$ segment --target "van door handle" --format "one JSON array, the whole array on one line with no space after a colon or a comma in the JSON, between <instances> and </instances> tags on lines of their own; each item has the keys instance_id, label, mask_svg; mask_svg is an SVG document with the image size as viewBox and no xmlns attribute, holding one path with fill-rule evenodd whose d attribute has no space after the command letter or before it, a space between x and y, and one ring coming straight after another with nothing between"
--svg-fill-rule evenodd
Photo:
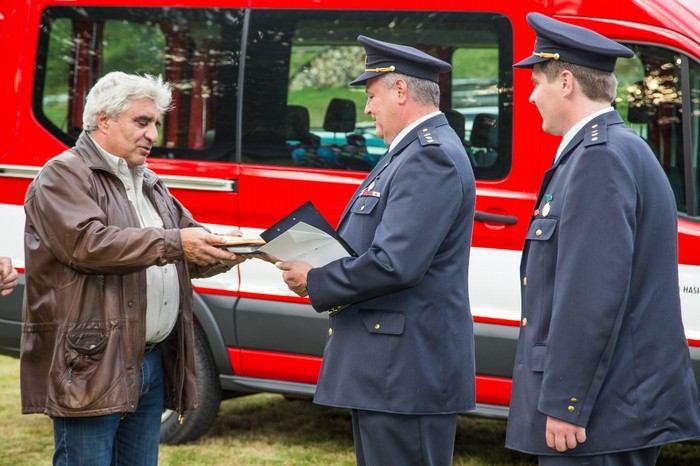
<instances>
[{"instance_id":1,"label":"van door handle","mask_svg":"<svg viewBox=\"0 0 700 466\"><path fill-rule=\"evenodd\" d=\"M512 215L507 215L497 214L480 211L475 211L474 220L477 221L491 223L501 223L507 225L513 225L517 223L517 217Z\"/></svg>"}]
</instances>

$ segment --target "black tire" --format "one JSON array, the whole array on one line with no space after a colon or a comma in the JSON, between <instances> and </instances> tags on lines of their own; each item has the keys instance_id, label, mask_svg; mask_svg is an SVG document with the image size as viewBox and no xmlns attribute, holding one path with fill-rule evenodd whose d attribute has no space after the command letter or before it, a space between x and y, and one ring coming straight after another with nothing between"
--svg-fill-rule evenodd
<instances>
[{"instance_id":1,"label":"black tire","mask_svg":"<svg viewBox=\"0 0 700 466\"><path fill-rule=\"evenodd\" d=\"M169 410L164 411L161 422L160 435L161 443L170 444L180 444L196 440L207 432L216 418L221 400L222 393L217 370L212 357L205 334L199 327L195 325L194 340L195 359L199 404L197 409L185 412L183 423L179 424L177 412Z\"/></svg>"}]
</instances>

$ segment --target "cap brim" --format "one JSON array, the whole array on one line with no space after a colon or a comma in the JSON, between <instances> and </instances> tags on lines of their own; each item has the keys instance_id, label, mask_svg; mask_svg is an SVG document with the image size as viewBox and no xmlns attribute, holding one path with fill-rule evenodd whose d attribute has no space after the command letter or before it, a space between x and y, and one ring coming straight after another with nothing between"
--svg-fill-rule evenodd
<instances>
[{"instance_id":1,"label":"cap brim","mask_svg":"<svg viewBox=\"0 0 700 466\"><path fill-rule=\"evenodd\" d=\"M360 75L348 84L351 86L363 85L370 79L386 74L387 73L365 71Z\"/></svg>"},{"instance_id":2,"label":"cap brim","mask_svg":"<svg viewBox=\"0 0 700 466\"><path fill-rule=\"evenodd\" d=\"M513 65L514 68L532 68L535 64L544 62L549 60L548 58L544 58L533 55L530 56L518 62Z\"/></svg>"}]
</instances>

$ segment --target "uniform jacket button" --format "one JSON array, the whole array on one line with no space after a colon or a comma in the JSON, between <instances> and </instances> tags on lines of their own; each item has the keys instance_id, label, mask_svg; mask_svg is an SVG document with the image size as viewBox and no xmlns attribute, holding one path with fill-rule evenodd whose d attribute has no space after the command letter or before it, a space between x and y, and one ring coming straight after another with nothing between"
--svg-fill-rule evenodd
<instances>
[{"instance_id":1,"label":"uniform jacket button","mask_svg":"<svg viewBox=\"0 0 700 466\"><path fill-rule=\"evenodd\" d=\"M379 323L375 323L374 328L375 330L379 330L381 328L381 324Z\"/></svg>"},{"instance_id":2,"label":"uniform jacket button","mask_svg":"<svg viewBox=\"0 0 700 466\"><path fill-rule=\"evenodd\" d=\"M330 328L328 330L328 335L329 337L333 335L333 330L334 329Z\"/></svg>"},{"instance_id":3,"label":"uniform jacket button","mask_svg":"<svg viewBox=\"0 0 700 466\"><path fill-rule=\"evenodd\" d=\"M569 405L567 409L568 409L569 412L573 412L575 411L575 407L573 405Z\"/></svg>"},{"instance_id":4,"label":"uniform jacket button","mask_svg":"<svg viewBox=\"0 0 700 466\"><path fill-rule=\"evenodd\" d=\"M541 236L543 232L542 231L541 229L537 229L535 232L535 234L537 237Z\"/></svg>"},{"instance_id":5,"label":"uniform jacket button","mask_svg":"<svg viewBox=\"0 0 700 466\"><path fill-rule=\"evenodd\" d=\"M527 319L525 316L522 320L522 325L524 328L527 324Z\"/></svg>"}]
</instances>

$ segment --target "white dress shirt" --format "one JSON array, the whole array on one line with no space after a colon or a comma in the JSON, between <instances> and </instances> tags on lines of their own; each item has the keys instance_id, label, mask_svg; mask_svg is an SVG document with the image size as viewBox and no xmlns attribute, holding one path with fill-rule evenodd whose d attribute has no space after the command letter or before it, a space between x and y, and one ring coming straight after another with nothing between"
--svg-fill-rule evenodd
<instances>
[{"instance_id":1,"label":"white dress shirt","mask_svg":"<svg viewBox=\"0 0 700 466\"><path fill-rule=\"evenodd\" d=\"M175 263L162 266L151 266L146 269L147 288L146 329L145 342L150 343L156 343L161 341L169 335L175 325L179 311L180 289ZM114 173L123 184L128 198L136 211L141 227L150 227L163 228L163 221L149 199L143 195L143 177L145 165L138 166L130 169L124 159L107 152L93 140L97 148Z\"/></svg>"},{"instance_id":2,"label":"white dress shirt","mask_svg":"<svg viewBox=\"0 0 700 466\"><path fill-rule=\"evenodd\" d=\"M588 115L580 120L569 129L563 137L557 150L554 162L556 162L565 148L578 132L589 122L598 116L608 112L614 110L612 106L607 107L592 113Z\"/></svg>"}]
</instances>

